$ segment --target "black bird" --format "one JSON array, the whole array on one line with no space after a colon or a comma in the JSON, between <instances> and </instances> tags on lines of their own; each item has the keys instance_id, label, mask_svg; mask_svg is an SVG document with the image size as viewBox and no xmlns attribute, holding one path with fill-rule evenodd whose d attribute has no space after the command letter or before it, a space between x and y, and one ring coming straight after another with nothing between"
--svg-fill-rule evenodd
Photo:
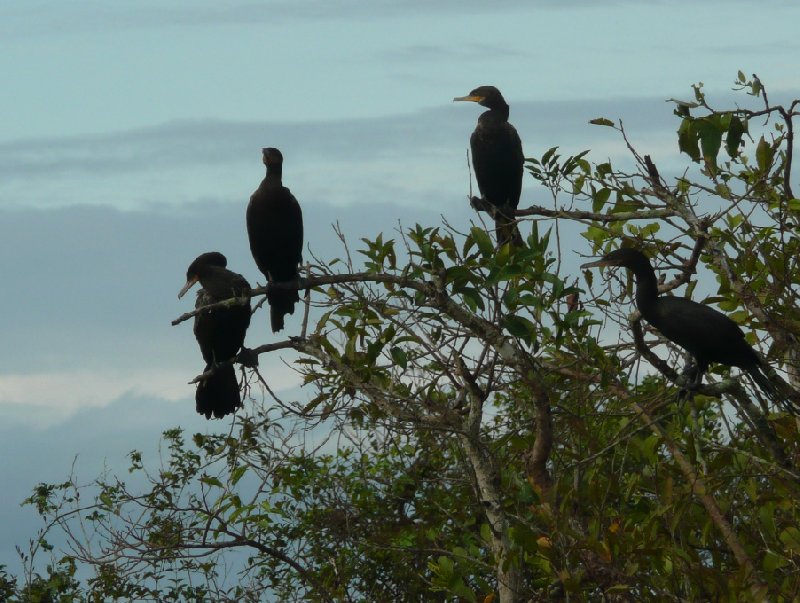
<instances>
[{"instance_id":1,"label":"black bird","mask_svg":"<svg viewBox=\"0 0 800 603\"><path fill-rule=\"evenodd\" d=\"M782 399L775 387L760 369L761 361L754 349L746 342L744 334L737 324L726 315L710 307L682 297L659 297L656 275L647 256L640 251L630 248L621 248L611 252L598 261L585 264L580 268L611 266L622 266L632 271L636 280L636 305L643 318L665 337L691 354L696 362L695 384L699 385L705 372L711 363L718 363L743 369L748 373L768 397L794 411L793 405Z\"/></svg>"},{"instance_id":2,"label":"black bird","mask_svg":"<svg viewBox=\"0 0 800 603\"><path fill-rule=\"evenodd\" d=\"M261 153L267 172L258 189L251 196L246 215L247 227L251 251L258 268L267 278L269 283L297 283L299 276L299 266L302 260L303 232L302 213L297 199L282 183L282 170L283 156L277 148L264 148ZM298 290L273 290L269 292L267 297L270 308L272 332L284 329L284 315L293 313L295 304L299 299Z\"/></svg>"},{"instance_id":3,"label":"black bird","mask_svg":"<svg viewBox=\"0 0 800 603\"><path fill-rule=\"evenodd\" d=\"M216 366L234 357L242 347L251 318L251 309L249 301L246 305L234 305L195 315L194 333L206 364L204 372L215 366L214 372L206 379L198 384L196 392L196 411L207 418L214 417L221 418L233 412L242 405L238 383L233 365ZM250 284L240 275L226 269L227 261L224 255L218 252L208 252L197 257L190 265L187 271L187 281L179 294L180 299L198 280L204 288L197 292L196 308L235 297L239 297L250 293Z\"/></svg>"},{"instance_id":4,"label":"black bird","mask_svg":"<svg viewBox=\"0 0 800 603\"><path fill-rule=\"evenodd\" d=\"M502 245L509 241L518 246L524 243L514 220L514 212L518 205L521 193L524 159L521 141L516 129L508 122L509 114L509 106L498 89L492 86L481 86L471 91L467 96L454 98L454 101L469 101L476 102L489 109L479 116L477 126L470 138L472 161L479 190L484 200L497 209L495 220L498 243Z\"/></svg>"}]
</instances>

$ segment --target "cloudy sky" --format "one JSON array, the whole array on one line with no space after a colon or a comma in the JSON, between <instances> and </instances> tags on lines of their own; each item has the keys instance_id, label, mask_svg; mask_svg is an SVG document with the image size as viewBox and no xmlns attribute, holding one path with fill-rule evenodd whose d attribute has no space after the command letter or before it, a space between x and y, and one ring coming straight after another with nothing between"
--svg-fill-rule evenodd
<instances>
[{"instance_id":1,"label":"cloudy sky","mask_svg":"<svg viewBox=\"0 0 800 603\"><path fill-rule=\"evenodd\" d=\"M678 162L669 97L689 97L689 85L702 80L715 98L727 98L738 69L760 75L775 101L800 95L797 64L800 5L792 2L569 0L482 1L314 0L140 0L136 2L5 0L0 5L0 272L4 294L0 298L0 484L0 562L16 568L13 543L24 544L37 524L31 513L17 505L37 481L64 479L76 454L78 474L90 479L105 464L121 467L128 449L154 450L162 430L179 425L189 430L228 429L228 422L207 422L195 415L191 379L202 366L188 323L172 328L169 323L193 302L176 298L190 260L203 251L222 250L231 266L254 283L263 280L250 258L244 227L245 204L262 177L260 147L277 145L285 154L285 181L303 205L308 245L321 258L339 253L330 224L338 220L352 241L404 224L470 221L465 153L479 108L450 101L481 84L496 84L506 96L529 157L558 144L566 153L591 148L601 157L620 157L622 149L612 130L587 125L592 117L622 118L635 141L666 165ZM292 388L296 380L276 359L264 359L266 376L278 389ZM264 314L247 338L251 345L273 340ZM547 202L531 182L526 182L522 205Z\"/></svg>"}]
</instances>

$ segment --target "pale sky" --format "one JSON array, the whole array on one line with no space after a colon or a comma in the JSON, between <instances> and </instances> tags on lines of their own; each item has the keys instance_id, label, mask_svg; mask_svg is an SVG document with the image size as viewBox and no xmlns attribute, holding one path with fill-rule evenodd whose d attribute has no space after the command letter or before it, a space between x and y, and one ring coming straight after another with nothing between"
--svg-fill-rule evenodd
<instances>
[{"instance_id":1,"label":"pale sky","mask_svg":"<svg viewBox=\"0 0 800 603\"><path fill-rule=\"evenodd\" d=\"M228 429L229 422L207 423L195 414L191 379L203 365L188 324L173 328L168 322L192 304L176 297L191 259L212 248L228 255L230 267L253 282L263 280L250 258L244 227L245 204L263 175L259 149L277 145L286 156L284 179L303 205L308 245L322 258L338 253L330 224L338 219L353 241L395 228L397 221L436 224L441 214L468 222L466 151L479 108L450 101L481 84L494 84L505 94L528 156L539 156L552 145L572 153L589 147L602 158L621 156L622 148L611 130L586 125L592 117L623 118L633 138L667 165L680 165L669 97L690 97L690 85L702 80L713 97L728 98L737 71L757 72L775 100L800 97L798 74L800 4L794 1L476 1L287 0L262 2L194 0L82 1L4 0L0 6L0 253L2 337L0 341L0 453L7 461L0 469L0 480L6 487L0 517L0 562L15 567L13 545L31 536L37 521L17 504L38 481L64 479L76 452L87 479L104 462L120 467L128 449L154 450L161 431L179 424L190 431ZM293 378L276 359L264 359L266 376L280 388L292 387ZM248 335L249 346L272 340L264 313ZM532 181L526 181L521 206L542 202Z\"/></svg>"}]
</instances>

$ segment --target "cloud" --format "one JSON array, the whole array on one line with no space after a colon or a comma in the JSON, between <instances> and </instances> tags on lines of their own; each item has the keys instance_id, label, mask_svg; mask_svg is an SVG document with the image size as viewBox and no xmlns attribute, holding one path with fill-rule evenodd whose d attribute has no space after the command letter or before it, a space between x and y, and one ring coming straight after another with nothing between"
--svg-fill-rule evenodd
<instances>
[{"instance_id":1,"label":"cloud","mask_svg":"<svg viewBox=\"0 0 800 603\"><path fill-rule=\"evenodd\" d=\"M5 318L0 354L0 418L22 424L56 424L82 408L98 408L123 395L152 396L170 400L193 395L193 387L186 384L202 369L202 360L189 321L173 327L169 321L191 308L191 300L177 298L188 265L199 253L215 249L225 252L231 268L245 275L252 284L265 281L252 262L244 226L244 203L196 203L184 206L164 206L151 210L122 211L111 208L78 206L46 210L0 210L0 266L5 294L0 297L0 314ZM306 212L306 238L309 248L324 260L343 255L330 224L339 221L356 249L360 236L374 236L380 229L391 233L400 218L409 223L438 221L438 211L421 211L377 203L367 207L349 208L318 207ZM291 353L262 357L262 373L274 389L283 390L296 384L298 378L280 359L291 360ZM246 340L250 347L278 339L268 330L267 311L263 308L255 315ZM298 312L287 321L287 333L296 333L303 316Z\"/></svg>"},{"instance_id":2,"label":"cloud","mask_svg":"<svg viewBox=\"0 0 800 603\"><path fill-rule=\"evenodd\" d=\"M483 60L500 61L513 57L531 57L530 53L521 52L501 44L471 43L463 46L456 46L440 44L417 44L405 46L388 51L382 54L386 59L404 63L408 61L427 61L432 58L468 62L468 61Z\"/></svg>"},{"instance_id":3,"label":"cloud","mask_svg":"<svg viewBox=\"0 0 800 603\"><path fill-rule=\"evenodd\" d=\"M104 31L117 31L125 29L158 29L172 27L194 27L228 25L251 25L255 23L317 22L322 21L369 21L413 17L423 13L430 15L492 14L542 10L597 10L598 2L591 0L500 0L490 3L480 0L444 0L434 3L423 0L400 2L389 0L340 0L334 3L326 0L270 0L266 3L243 0L221 3L210 0L171 0L167 1L141 0L136 3L110 3L97 0L73 5L52 1L34 2L6 5L0 11L0 32L8 37ZM599 5L606 8L641 4L636 0L606 0ZM768 0L764 6L792 7L790 0ZM723 5L731 5L728 0Z\"/></svg>"},{"instance_id":4,"label":"cloud","mask_svg":"<svg viewBox=\"0 0 800 603\"><path fill-rule=\"evenodd\" d=\"M523 0L498 0L490 6L480 0L446 0L435 3L418 0L400 3L389 0L340 0L334 3L324 0L271 0L267 2L233 1L222 3L205 0L190 2L178 0L159 2L152 0L141 0L135 4L109 3L96 0L68 7L58 2L29 3L3 8L0 12L0 32L9 37L134 29L150 29L183 26L251 25L255 23L270 23L332 21L367 21L419 15L421 11L436 13L493 12L530 7L530 3ZM546 0L538 5L549 8L591 6L588 0Z\"/></svg>"},{"instance_id":5,"label":"cloud","mask_svg":"<svg viewBox=\"0 0 800 603\"><path fill-rule=\"evenodd\" d=\"M419 189L446 194L465 194L465 158L469 136L479 113L477 107L452 104L451 97L439 99L439 106L417 112L373 118L300 123L242 122L215 120L175 121L147 128L97 135L0 143L0 200L4 207L54 207L79 204L108 205L129 210L155 204L179 204L202 200L245 201L261 178L260 149L264 145L279 146L285 153L287 183L304 202L343 205L376 202L393 203L391 195ZM612 132L587 125L588 120L599 115L624 117L633 134L676 126L663 99L633 99L527 102L512 99L512 120L522 136L526 152L534 156L555 145L584 149L615 137ZM414 203L408 195L397 202Z\"/></svg>"},{"instance_id":6,"label":"cloud","mask_svg":"<svg viewBox=\"0 0 800 603\"><path fill-rule=\"evenodd\" d=\"M187 384L203 366L199 363L195 373L165 368L150 368L142 370L110 370L96 371L82 370L42 373L18 374L5 374L0 377L0 414L6 423L10 422L44 428L59 424L80 412L90 412L94 409L103 408L122 398L156 398L171 402L175 402L193 396L194 386ZM286 367L276 356L265 360L262 372L268 376L271 389L276 392L283 392L300 386L301 376Z\"/></svg>"},{"instance_id":7,"label":"cloud","mask_svg":"<svg viewBox=\"0 0 800 603\"><path fill-rule=\"evenodd\" d=\"M133 371L96 372L84 370L61 372L22 374L3 374L0 380L0 412L26 422L34 422L40 426L48 426L61 422L79 409L103 407L126 394L142 396L159 396L167 400L177 400L186 396L187 390L181 385L187 381L186 375L175 371L155 369L141 372Z\"/></svg>"},{"instance_id":8,"label":"cloud","mask_svg":"<svg viewBox=\"0 0 800 603\"><path fill-rule=\"evenodd\" d=\"M286 158L286 181L304 203L341 205L374 203L377 196L382 203L414 203L410 190L462 195L469 135L478 114L477 107L451 103L452 96L438 100L438 106L410 113L369 118L297 123L261 121L185 120L100 135L13 141L0 144L0 200L4 207L56 207L80 204L106 205L124 209L139 209L161 204L178 204L209 200L245 202L261 178L260 147L268 145L281 147ZM509 98L513 122L521 134L526 154L536 157L555 144L570 151L603 147L603 154L611 153L610 158L625 158L628 153L620 137L610 130L588 125L588 120L600 116L623 119L629 134L647 143L650 136L662 140L674 135L678 123L664 98L650 97L528 102ZM718 104L735 102L730 94L712 94Z\"/></svg>"}]
</instances>

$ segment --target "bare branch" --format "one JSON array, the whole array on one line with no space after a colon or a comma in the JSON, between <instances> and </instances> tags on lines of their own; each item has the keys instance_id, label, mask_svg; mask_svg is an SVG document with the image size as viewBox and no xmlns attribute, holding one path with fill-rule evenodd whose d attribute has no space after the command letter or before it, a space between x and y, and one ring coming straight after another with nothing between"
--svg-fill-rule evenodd
<instances>
[{"instance_id":1,"label":"bare branch","mask_svg":"<svg viewBox=\"0 0 800 603\"><path fill-rule=\"evenodd\" d=\"M526 209L516 209L515 217L540 216L550 218L559 218L582 221L590 221L603 223L620 222L626 222L636 220L645 220L662 219L678 215L675 211L668 209L659 209L636 211L631 212L599 213L586 211L561 209L555 210L537 206L532 206Z\"/></svg>"}]
</instances>

